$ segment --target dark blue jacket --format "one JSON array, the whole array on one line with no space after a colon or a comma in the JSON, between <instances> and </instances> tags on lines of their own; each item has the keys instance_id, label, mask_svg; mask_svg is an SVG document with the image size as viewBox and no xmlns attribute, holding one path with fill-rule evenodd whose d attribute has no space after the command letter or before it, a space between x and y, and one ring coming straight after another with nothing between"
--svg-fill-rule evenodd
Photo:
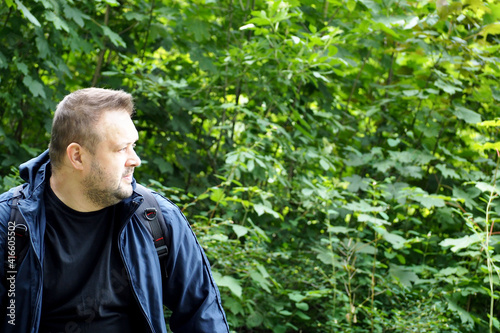
<instances>
[{"instance_id":1,"label":"dark blue jacket","mask_svg":"<svg viewBox=\"0 0 500 333\"><path fill-rule=\"evenodd\" d=\"M212 333L229 332L227 321L221 303L219 291L213 279L208 261L185 217L177 207L158 194L154 194L164 215L171 240L168 258L166 263L169 277L163 280L158 257L150 233L134 214L144 198L134 191L131 197L123 201L125 209L123 216L127 216L127 220L119 236L119 250L129 277L133 292L149 325L151 333L166 333L163 308L164 303L173 313L170 318L170 327L173 332L208 332ZM0 332L37 333L40 320L42 299L43 279L44 235L46 222L43 195L50 164L47 150L42 154L20 166L20 175L28 184L24 189L24 198L20 202L20 210L27 223L30 240L28 251L18 270L15 286L5 279L6 271L3 263L8 247L8 221L10 217L10 203L12 196L12 190L0 195L0 273ZM12 300L15 300L15 310L12 310ZM9 293L15 297L7 297Z\"/></svg>"}]
</instances>

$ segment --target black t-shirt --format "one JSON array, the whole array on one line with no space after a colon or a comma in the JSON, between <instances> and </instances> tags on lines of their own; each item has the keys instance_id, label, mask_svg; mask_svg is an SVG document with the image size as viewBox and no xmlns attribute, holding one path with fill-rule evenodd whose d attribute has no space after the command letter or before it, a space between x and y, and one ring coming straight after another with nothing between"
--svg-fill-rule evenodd
<instances>
[{"instance_id":1,"label":"black t-shirt","mask_svg":"<svg viewBox=\"0 0 500 333\"><path fill-rule=\"evenodd\" d=\"M102 332L111 333L146 332L145 319L132 292L129 280L120 255L117 242L119 227L115 217L116 205L96 212L84 213L73 210L60 201L47 184L44 197L46 210L46 221L43 290L40 333L53 333L66 332L77 333L90 332L95 333Z\"/></svg>"}]
</instances>

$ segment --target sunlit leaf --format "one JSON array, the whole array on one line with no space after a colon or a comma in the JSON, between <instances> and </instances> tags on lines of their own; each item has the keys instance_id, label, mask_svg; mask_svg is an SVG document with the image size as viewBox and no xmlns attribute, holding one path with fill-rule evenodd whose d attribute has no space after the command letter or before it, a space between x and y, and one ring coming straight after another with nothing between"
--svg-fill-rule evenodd
<instances>
[{"instance_id":1,"label":"sunlit leaf","mask_svg":"<svg viewBox=\"0 0 500 333\"><path fill-rule=\"evenodd\" d=\"M41 24L23 4L20 0L15 0L15 3L17 7L23 14L25 18L26 18L37 27L41 27Z\"/></svg>"},{"instance_id":2,"label":"sunlit leaf","mask_svg":"<svg viewBox=\"0 0 500 333\"><path fill-rule=\"evenodd\" d=\"M232 226L233 230L237 236L239 238L240 238L247 234L249 230L248 228L240 225L234 224Z\"/></svg>"},{"instance_id":3,"label":"sunlit leaf","mask_svg":"<svg viewBox=\"0 0 500 333\"><path fill-rule=\"evenodd\" d=\"M479 33L479 35L483 35L485 37L483 38L487 38L488 34L494 34L492 35L499 34L500 34L500 23L494 23L487 25L484 27L482 29Z\"/></svg>"},{"instance_id":4,"label":"sunlit leaf","mask_svg":"<svg viewBox=\"0 0 500 333\"><path fill-rule=\"evenodd\" d=\"M467 235L463 237L454 239L450 238L448 238L444 240L439 243L440 246L445 247L451 246L451 250L452 252L456 252L464 248L466 248L481 241L482 237L478 234L474 234L472 235Z\"/></svg>"}]
</instances>

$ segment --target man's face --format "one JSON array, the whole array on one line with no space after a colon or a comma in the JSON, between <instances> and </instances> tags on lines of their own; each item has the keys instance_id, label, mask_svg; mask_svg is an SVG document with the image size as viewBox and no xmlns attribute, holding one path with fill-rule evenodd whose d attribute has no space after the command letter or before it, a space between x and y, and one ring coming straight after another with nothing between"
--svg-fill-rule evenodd
<instances>
[{"instance_id":1,"label":"man's face","mask_svg":"<svg viewBox=\"0 0 500 333\"><path fill-rule=\"evenodd\" d=\"M123 111L110 111L103 114L98 122L96 130L101 134L101 140L95 148L95 154L91 156L90 160L86 167L85 174L82 183L85 194L92 202L104 208L113 205L130 196L133 192L132 183L134 168L141 164L141 160L134 151L135 143L138 139L138 133L128 113Z\"/></svg>"}]
</instances>

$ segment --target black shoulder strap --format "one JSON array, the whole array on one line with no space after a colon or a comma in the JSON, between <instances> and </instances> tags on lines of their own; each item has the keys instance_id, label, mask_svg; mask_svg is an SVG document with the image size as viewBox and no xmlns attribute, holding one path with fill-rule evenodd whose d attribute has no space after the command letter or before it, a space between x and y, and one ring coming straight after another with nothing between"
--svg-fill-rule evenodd
<instances>
[{"instance_id":1,"label":"black shoulder strap","mask_svg":"<svg viewBox=\"0 0 500 333\"><path fill-rule=\"evenodd\" d=\"M150 190L139 184L136 184L136 191L144 197L144 201L136 212L137 217L146 225L146 227L150 230L155 246L157 252L161 263L168 254L168 233L165 221L157 200L154 197Z\"/></svg>"}]
</instances>

